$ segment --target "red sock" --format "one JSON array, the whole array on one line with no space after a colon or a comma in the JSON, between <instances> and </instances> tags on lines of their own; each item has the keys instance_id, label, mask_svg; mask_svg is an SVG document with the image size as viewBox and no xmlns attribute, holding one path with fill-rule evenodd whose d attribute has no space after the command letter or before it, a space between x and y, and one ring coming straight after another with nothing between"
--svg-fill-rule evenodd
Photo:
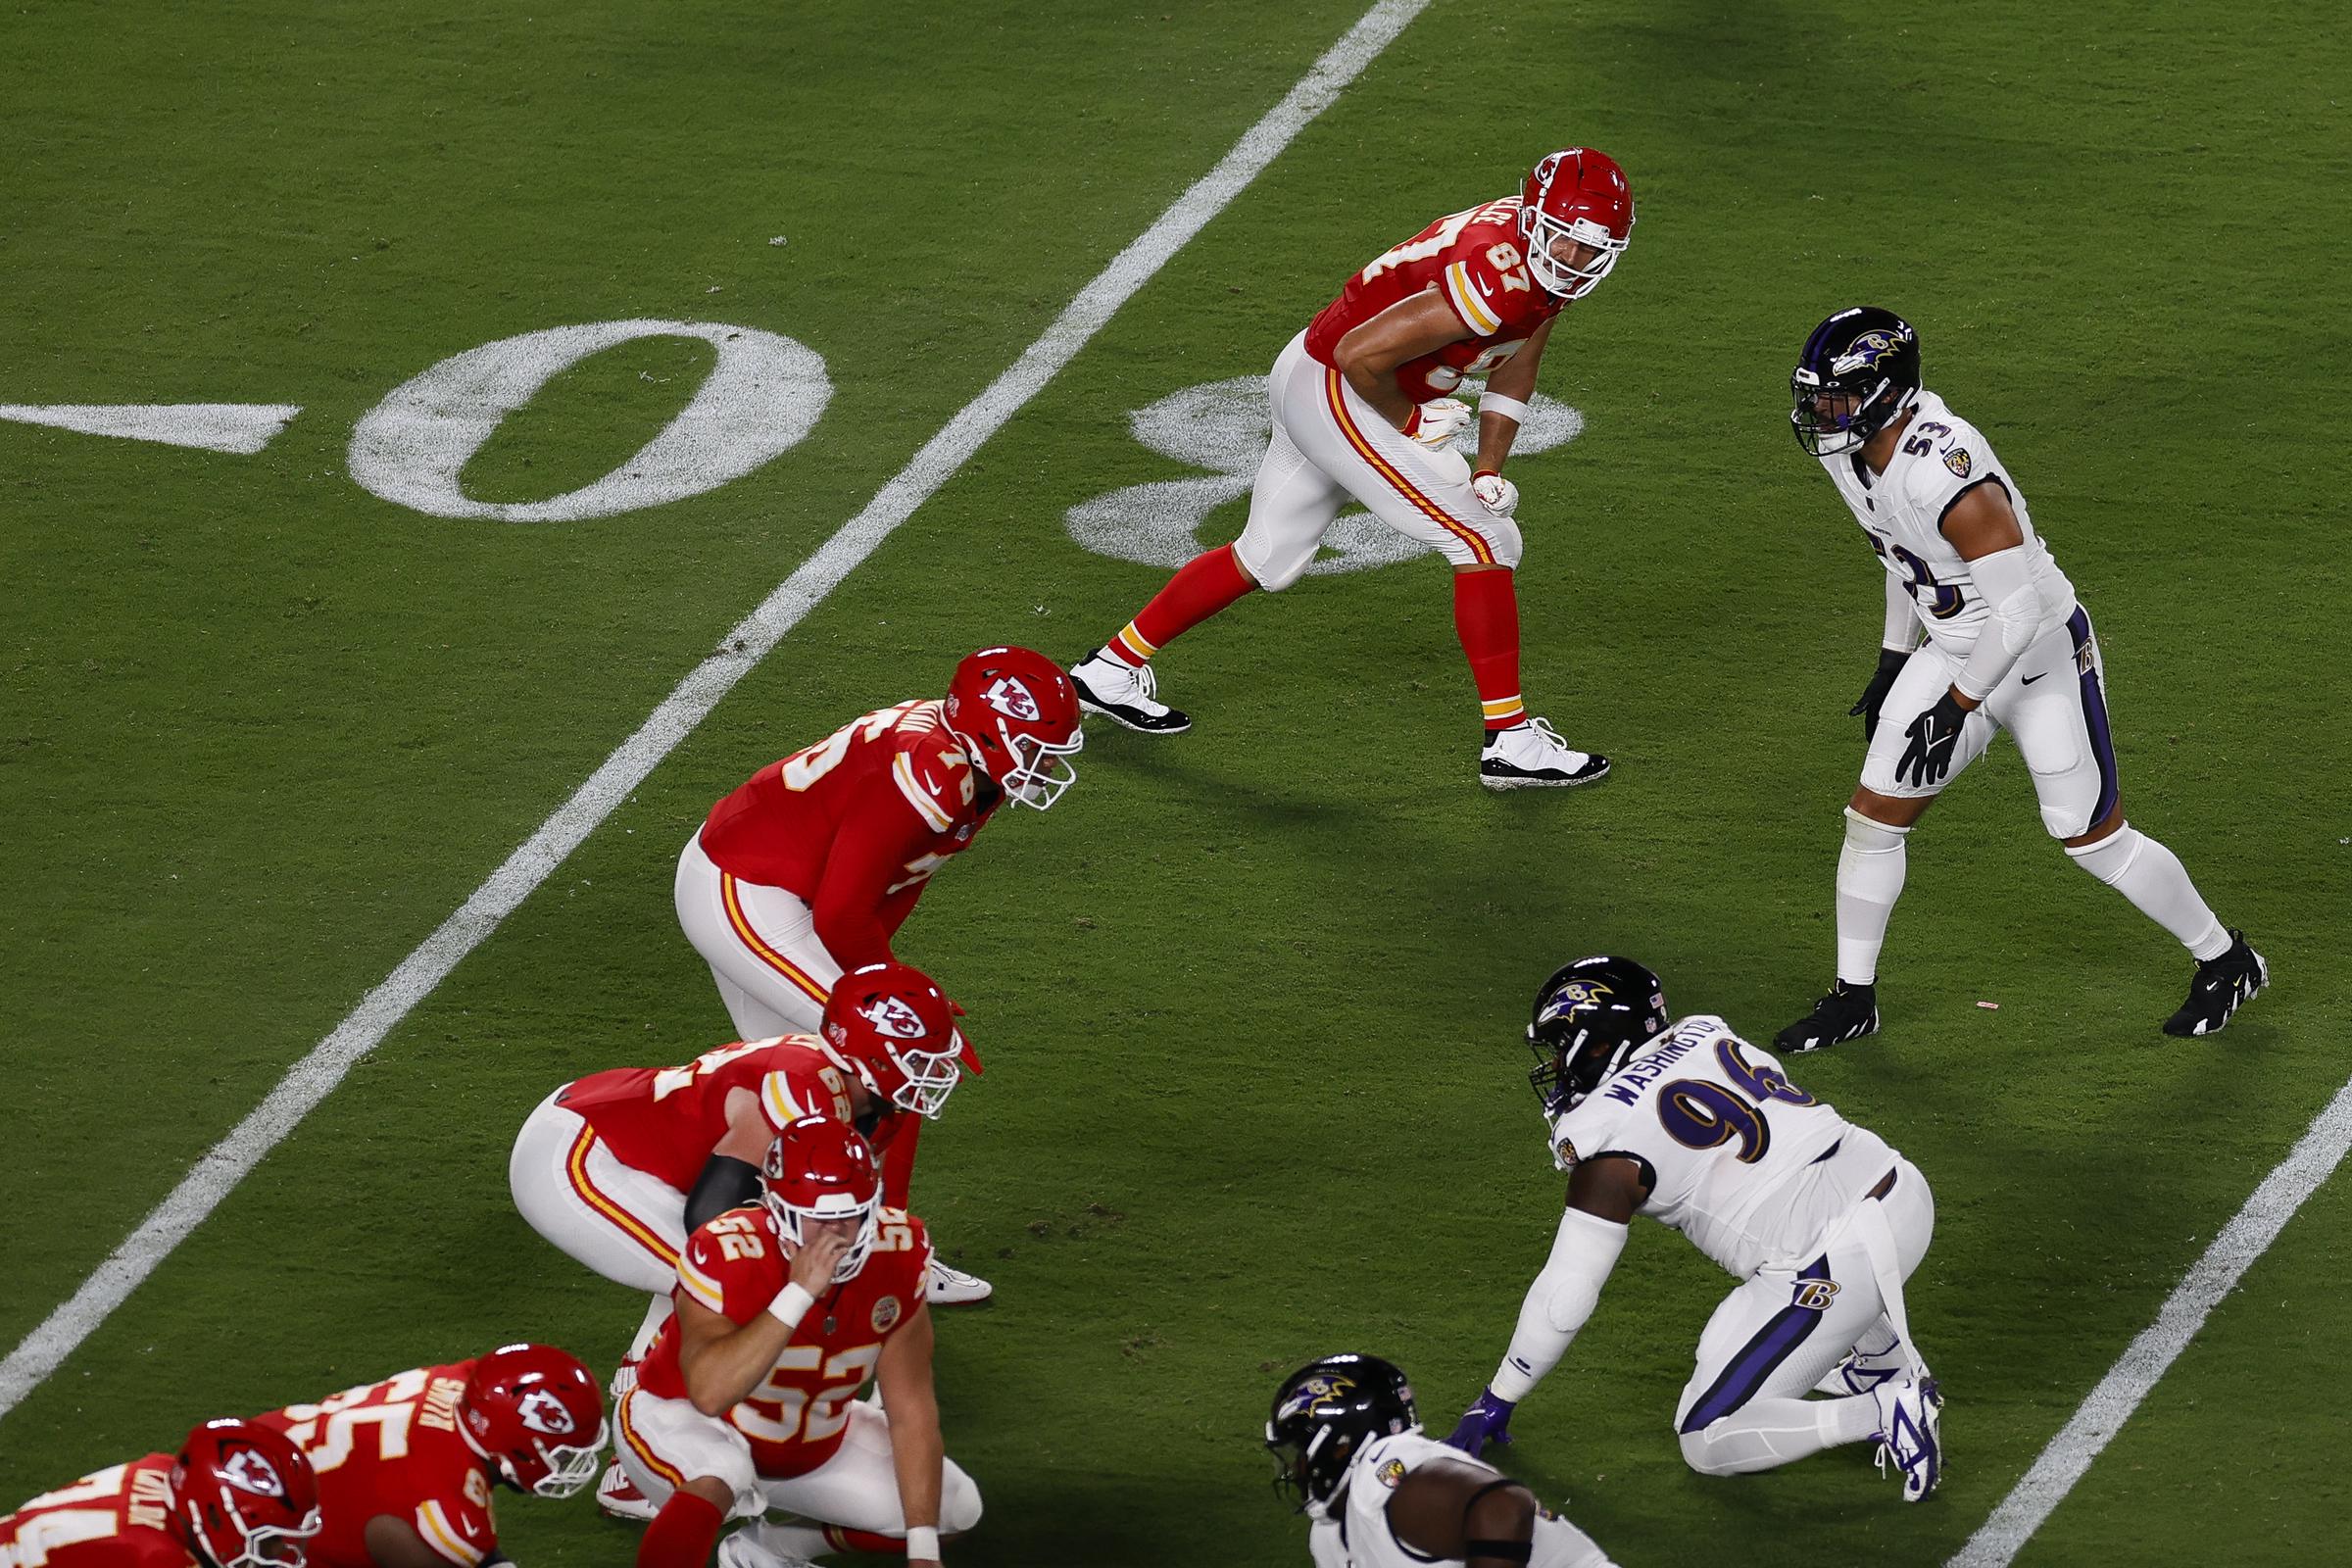
<instances>
[{"instance_id":1,"label":"red sock","mask_svg":"<svg viewBox=\"0 0 2352 1568\"><path fill-rule=\"evenodd\" d=\"M721 1508L684 1490L674 1493L646 1529L636 1556L636 1568L708 1568L725 1519Z\"/></svg>"},{"instance_id":2,"label":"red sock","mask_svg":"<svg viewBox=\"0 0 2352 1568\"><path fill-rule=\"evenodd\" d=\"M1227 607L1256 586L1235 557L1231 544L1199 556L1182 567L1106 648L1110 656L1135 667L1147 662L1167 642Z\"/></svg>"},{"instance_id":3,"label":"red sock","mask_svg":"<svg viewBox=\"0 0 2352 1568\"><path fill-rule=\"evenodd\" d=\"M1506 568L1457 571L1454 578L1454 611L1457 633L1468 660L1481 702L1486 729L1491 732L1516 725L1526 718L1520 684L1520 636L1514 573Z\"/></svg>"},{"instance_id":4,"label":"red sock","mask_svg":"<svg viewBox=\"0 0 2352 1568\"><path fill-rule=\"evenodd\" d=\"M887 1206L903 1209L908 1207L908 1193L917 1145L924 1119L912 1113L901 1112L882 1156L883 1200Z\"/></svg>"},{"instance_id":5,"label":"red sock","mask_svg":"<svg viewBox=\"0 0 2352 1568\"><path fill-rule=\"evenodd\" d=\"M885 1536L871 1532L836 1526L826 1526L823 1533L826 1541L834 1549L895 1554L904 1557L907 1544L903 1537Z\"/></svg>"}]
</instances>

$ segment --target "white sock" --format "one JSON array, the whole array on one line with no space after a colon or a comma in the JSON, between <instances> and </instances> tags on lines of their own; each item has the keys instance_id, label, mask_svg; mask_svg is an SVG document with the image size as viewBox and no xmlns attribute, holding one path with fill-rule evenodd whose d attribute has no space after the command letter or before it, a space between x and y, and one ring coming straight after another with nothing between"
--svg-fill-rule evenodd
<instances>
[{"instance_id":1,"label":"white sock","mask_svg":"<svg viewBox=\"0 0 2352 1568\"><path fill-rule=\"evenodd\" d=\"M1849 808L1845 808L1846 827L1836 877L1838 979L1850 985L1872 984L1890 914L1903 887L1906 873L1905 839L1910 829L1878 823Z\"/></svg>"},{"instance_id":2,"label":"white sock","mask_svg":"<svg viewBox=\"0 0 2352 1568\"><path fill-rule=\"evenodd\" d=\"M2122 893L2138 909L2171 933L2200 961L2218 957L2231 946L2228 932L2200 896L2180 860L2167 847L2126 824L2107 838L2087 846L2066 848L2067 855L2091 875Z\"/></svg>"},{"instance_id":3,"label":"white sock","mask_svg":"<svg viewBox=\"0 0 2352 1568\"><path fill-rule=\"evenodd\" d=\"M1694 1432L1681 1435L1686 1460L1699 1473L1711 1475L1737 1474L1780 1467L1834 1446L1865 1440L1877 1431L1877 1402L1869 1394L1834 1399L1759 1398Z\"/></svg>"}]
</instances>

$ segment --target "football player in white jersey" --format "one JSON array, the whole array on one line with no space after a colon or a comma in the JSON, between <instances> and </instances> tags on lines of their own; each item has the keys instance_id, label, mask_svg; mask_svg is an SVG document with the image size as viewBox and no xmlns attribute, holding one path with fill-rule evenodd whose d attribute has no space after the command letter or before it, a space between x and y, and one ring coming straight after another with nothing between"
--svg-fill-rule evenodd
<instances>
[{"instance_id":1,"label":"football player in white jersey","mask_svg":"<svg viewBox=\"0 0 2352 1568\"><path fill-rule=\"evenodd\" d=\"M1530 1489L1422 1434L1411 1390L1398 1368L1379 1357L1348 1353L1320 1358L1287 1378L1275 1396L1264 1442L1277 1460L1276 1489L1313 1520L1308 1547L1316 1568L1611 1568L1607 1555L1581 1530L1540 1506Z\"/></svg>"},{"instance_id":2,"label":"football player in white jersey","mask_svg":"<svg viewBox=\"0 0 2352 1568\"><path fill-rule=\"evenodd\" d=\"M1543 1102L1555 1162L1573 1174L1550 1256L1527 1294L1505 1358L1447 1441L1474 1456L1506 1433L1513 1408L1559 1360L1589 1317L1640 1212L1677 1230L1739 1281L1705 1326L1674 1417L1686 1462L1704 1475L1772 1469L1838 1445L1875 1441L1881 1467L1897 1466L1906 1501L1924 1499L1940 1482L1939 1395L1910 1338L1901 1289L1931 1244L1934 1200L1919 1169L1876 1136L1788 1081L1776 1061L1707 1014L1670 1025L1658 977L1630 958L1595 956L1563 966L1539 991L1528 1034L1540 1063L1530 1077Z\"/></svg>"},{"instance_id":3,"label":"football player in white jersey","mask_svg":"<svg viewBox=\"0 0 2352 1568\"><path fill-rule=\"evenodd\" d=\"M1887 922L1905 881L1905 837L1948 781L1984 752L1997 730L2008 730L2030 769L2044 828L2086 872L2116 889L2182 944L2197 962L2188 998L2163 1028L2177 1037L2215 1033L2268 982L2267 965L2238 930L2224 928L2170 849L2127 823L2122 811L2098 649L2088 615L2031 522L2026 501L1983 435L1923 386L1917 335L1909 323L1883 308L1860 307L1834 314L1811 333L1792 377L1792 422L1799 445L1819 459L1886 568L1886 612L1879 668L1852 711L1863 718L1867 749L1836 873L1837 982L1806 1016L1779 1033L1776 1048L1804 1052L1870 1034L1880 1025L1874 979Z\"/></svg>"}]
</instances>

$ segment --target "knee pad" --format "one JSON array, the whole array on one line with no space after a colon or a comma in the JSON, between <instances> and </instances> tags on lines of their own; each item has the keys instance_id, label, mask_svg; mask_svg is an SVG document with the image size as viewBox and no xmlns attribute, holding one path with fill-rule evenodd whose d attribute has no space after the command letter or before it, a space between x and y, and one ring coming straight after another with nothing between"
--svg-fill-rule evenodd
<instances>
[{"instance_id":1,"label":"knee pad","mask_svg":"<svg viewBox=\"0 0 2352 1568\"><path fill-rule=\"evenodd\" d=\"M1846 822L1843 842L1858 853L1884 853L1901 848L1911 828L1890 826L1869 818L1848 806L1843 812Z\"/></svg>"},{"instance_id":2,"label":"knee pad","mask_svg":"<svg viewBox=\"0 0 2352 1568\"><path fill-rule=\"evenodd\" d=\"M2106 838L2088 846L2067 847L2065 853L2088 873L2107 885L2116 885L2128 874L2146 841L2137 831L2127 823Z\"/></svg>"}]
</instances>

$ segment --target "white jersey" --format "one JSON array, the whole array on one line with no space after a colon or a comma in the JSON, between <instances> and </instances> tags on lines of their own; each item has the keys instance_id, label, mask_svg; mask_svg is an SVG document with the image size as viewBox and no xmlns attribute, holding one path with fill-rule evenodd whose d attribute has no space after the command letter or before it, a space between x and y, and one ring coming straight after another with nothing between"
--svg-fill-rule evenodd
<instances>
[{"instance_id":1,"label":"white jersey","mask_svg":"<svg viewBox=\"0 0 2352 1568\"><path fill-rule=\"evenodd\" d=\"M1415 1430L1374 1440L1355 1455L1326 1517L1310 1530L1309 1546L1316 1568L1462 1568L1462 1558L1431 1558L1404 1545L1392 1530L1387 1510L1389 1500L1408 1474L1435 1460L1445 1460L1504 1479L1494 1468ZM1581 1530L1544 1509L1536 1520L1530 1568L1612 1568L1605 1554Z\"/></svg>"},{"instance_id":2,"label":"white jersey","mask_svg":"<svg viewBox=\"0 0 2352 1568\"><path fill-rule=\"evenodd\" d=\"M2033 527L2026 500L1981 432L1953 414L1938 396L1923 389L1914 401L1914 414L1885 473L1874 475L1856 451L1820 459L1888 573L1910 593L1920 621L1936 645L1965 659L1989 613L1966 562L1939 530L1944 515L1964 492L1990 481L2005 490L2021 530L2040 607L2036 636L2064 623L2076 608L2075 591Z\"/></svg>"},{"instance_id":3,"label":"white jersey","mask_svg":"<svg viewBox=\"0 0 2352 1568\"><path fill-rule=\"evenodd\" d=\"M1564 1167L1606 1154L1639 1160L1651 1188L1640 1210L1684 1233L1701 1251L1739 1279L1767 1267L1799 1268L1819 1254L1824 1238L1898 1158L1884 1140L1789 1083L1774 1056L1742 1040L1718 1016L1696 1015L1683 1019L1572 1109L1552 1119L1554 1158Z\"/></svg>"}]
</instances>

